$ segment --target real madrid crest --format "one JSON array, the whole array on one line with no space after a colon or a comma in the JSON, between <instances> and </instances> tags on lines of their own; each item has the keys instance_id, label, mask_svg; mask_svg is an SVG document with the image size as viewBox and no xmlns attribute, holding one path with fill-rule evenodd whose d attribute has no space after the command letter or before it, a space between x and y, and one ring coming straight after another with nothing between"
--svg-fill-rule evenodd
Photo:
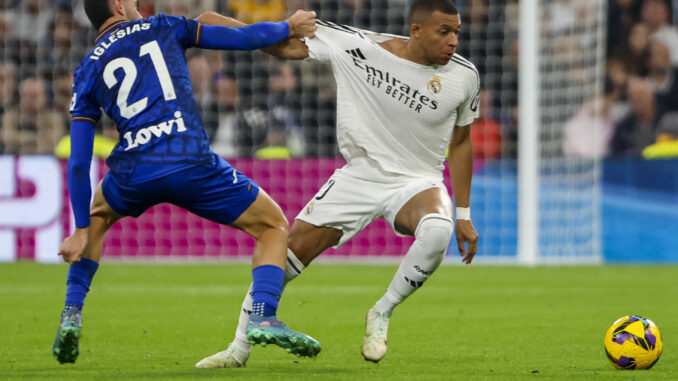
<instances>
[{"instance_id":1,"label":"real madrid crest","mask_svg":"<svg viewBox=\"0 0 678 381\"><path fill-rule=\"evenodd\" d=\"M429 92L433 94L437 94L441 92L442 91L442 87L441 80L438 76L434 76L432 80L428 82L427 89L428 87Z\"/></svg>"},{"instance_id":2,"label":"real madrid crest","mask_svg":"<svg viewBox=\"0 0 678 381\"><path fill-rule=\"evenodd\" d=\"M312 213L315 203L315 201L311 201L306 207L304 211L304 214L309 215Z\"/></svg>"}]
</instances>

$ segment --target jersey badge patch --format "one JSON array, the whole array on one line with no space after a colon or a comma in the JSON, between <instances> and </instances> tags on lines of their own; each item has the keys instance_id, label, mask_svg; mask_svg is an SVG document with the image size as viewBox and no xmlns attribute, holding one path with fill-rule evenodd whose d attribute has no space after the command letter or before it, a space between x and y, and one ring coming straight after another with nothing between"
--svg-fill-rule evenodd
<instances>
[{"instance_id":1,"label":"jersey badge patch","mask_svg":"<svg viewBox=\"0 0 678 381\"><path fill-rule=\"evenodd\" d=\"M427 87L430 93L434 94L438 94L442 91L442 87L441 80L438 76L434 76L432 80L428 82L428 83Z\"/></svg>"},{"instance_id":2,"label":"jersey badge patch","mask_svg":"<svg viewBox=\"0 0 678 381\"><path fill-rule=\"evenodd\" d=\"M304 211L304 214L309 215L312 213L315 203L315 201L311 201L307 206Z\"/></svg>"}]
</instances>

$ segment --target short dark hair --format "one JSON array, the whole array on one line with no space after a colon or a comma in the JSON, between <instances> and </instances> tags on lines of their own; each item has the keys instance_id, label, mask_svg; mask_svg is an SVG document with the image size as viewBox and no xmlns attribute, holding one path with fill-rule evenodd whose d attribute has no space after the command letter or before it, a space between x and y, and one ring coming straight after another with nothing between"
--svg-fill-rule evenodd
<instances>
[{"instance_id":1,"label":"short dark hair","mask_svg":"<svg viewBox=\"0 0 678 381\"><path fill-rule=\"evenodd\" d=\"M409 14L409 23L412 24L418 16L424 14L428 15L436 11L439 11L445 14L457 15L459 12L456 6L453 1L449 0L415 0L411 6Z\"/></svg>"},{"instance_id":2,"label":"short dark hair","mask_svg":"<svg viewBox=\"0 0 678 381\"><path fill-rule=\"evenodd\" d=\"M114 16L111 7L110 0L85 0L84 5L85 11L92 25L97 31L102 26L107 19Z\"/></svg>"}]
</instances>

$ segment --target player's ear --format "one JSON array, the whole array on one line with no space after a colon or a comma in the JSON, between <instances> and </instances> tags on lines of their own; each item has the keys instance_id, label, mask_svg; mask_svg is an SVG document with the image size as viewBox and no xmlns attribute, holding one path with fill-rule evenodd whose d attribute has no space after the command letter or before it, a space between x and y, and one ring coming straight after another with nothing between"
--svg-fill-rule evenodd
<instances>
[{"instance_id":1,"label":"player's ear","mask_svg":"<svg viewBox=\"0 0 678 381\"><path fill-rule=\"evenodd\" d=\"M125 9L122 3L122 0L109 0L110 2L111 9L114 16L125 16L126 14Z\"/></svg>"},{"instance_id":2,"label":"player's ear","mask_svg":"<svg viewBox=\"0 0 678 381\"><path fill-rule=\"evenodd\" d=\"M412 23L410 26L410 37L413 38L417 39L421 37L421 24L416 23Z\"/></svg>"}]
</instances>

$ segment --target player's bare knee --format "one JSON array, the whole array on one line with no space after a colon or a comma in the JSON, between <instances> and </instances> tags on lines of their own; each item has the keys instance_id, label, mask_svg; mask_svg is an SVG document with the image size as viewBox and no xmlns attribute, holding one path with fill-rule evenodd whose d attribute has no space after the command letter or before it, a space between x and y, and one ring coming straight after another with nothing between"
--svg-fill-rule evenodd
<instances>
[{"instance_id":1,"label":"player's bare knee","mask_svg":"<svg viewBox=\"0 0 678 381\"><path fill-rule=\"evenodd\" d=\"M269 229L274 229L284 234L286 241L289 235L289 223L285 216L281 214L280 216L276 216L269 221L268 226Z\"/></svg>"},{"instance_id":2,"label":"player's bare knee","mask_svg":"<svg viewBox=\"0 0 678 381\"><path fill-rule=\"evenodd\" d=\"M441 257L445 254L454 230L454 224L450 217L435 213L423 216L420 221L415 232L416 240L426 247L425 251L428 255L436 257Z\"/></svg>"},{"instance_id":3,"label":"player's bare knee","mask_svg":"<svg viewBox=\"0 0 678 381\"><path fill-rule=\"evenodd\" d=\"M120 217L106 204L104 205L93 205L90 210L90 218L101 218L106 229L116 222Z\"/></svg>"},{"instance_id":4,"label":"player's bare knee","mask_svg":"<svg viewBox=\"0 0 678 381\"><path fill-rule=\"evenodd\" d=\"M289 225L284 216L279 217L270 215L247 230L246 231L256 239L259 240L263 237L273 238L287 242L289 235Z\"/></svg>"},{"instance_id":5,"label":"player's bare knee","mask_svg":"<svg viewBox=\"0 0 678 381\"><path fill-rule=\"evenodd\" d=\"M259 205L256 209L252 207L245 212L247 215L243 222L250 226L249 232L256 237L265 232L273 231L283 233L286 239L289 232L289 222L277 204L266 194L262 192L259 197L262 199L255 202ZM249 211L253 208L252 212Z\"/></svg>"},{"instance_id":6,"label":"player's bare knee","mask_svg":"<svg viewBox=\"0 0 678 381\"><path fill-rule=\"evenodd\" d=\"M266 240L268 241L285 242L287 241L289 236L288 231L281 227L266 226L257 232L253 234L252 233L253 237L259 241Z\"/></svg>"}]
</instances>

